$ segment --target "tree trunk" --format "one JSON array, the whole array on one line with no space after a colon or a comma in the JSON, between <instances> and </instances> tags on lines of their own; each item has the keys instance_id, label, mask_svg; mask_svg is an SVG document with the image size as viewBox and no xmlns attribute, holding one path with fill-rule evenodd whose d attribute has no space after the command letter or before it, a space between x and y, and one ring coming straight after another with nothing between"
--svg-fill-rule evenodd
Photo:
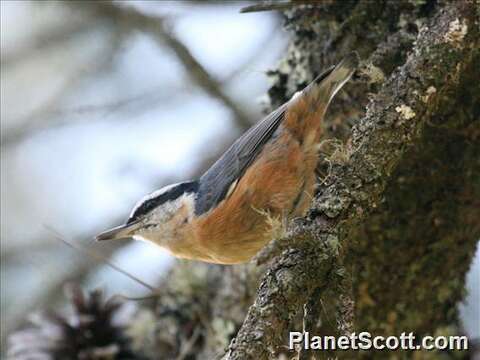
<instances>
[{"instance_id":1,"label":"tree trunk","mask_svg":"<svg viewBox=\"0 0 480 360\"><path fill-rule=\"evenodd\" d=\"M276 80L270 91L272 107L281 104L323 69L337 62L348 52L356 49L363 61L357 75L332 104L326 119L322 161L319 165L319 188L308 216L291 224L285 235L268 245L251 265L228 267L180 261L163 286L156 307L155 318L139 317L156 328L154 335L147 343L144 332L131 332L142 350L153 356L214 359L224 355L225 359L271 359L286 353L287 358L297 356L302 359L326 357L326 353L288 350L288 331L306 331L319 335L337 335L363 331L385 336L413 332L418 336L462 334L458 321L457 305L464 295L465 275L472 261L480 234L480 64L479 3L474 1L440 1L430 0L386 1L346 1L300 2L283 10L292 39L287 52L278 69L268 74ZM357 352L330 353L341 358L387 356L385 352ZM438 358L438 353L404 352L402 357ZM441 354L447 358L469 358L469 352Z\"/></svg>"}]
</instances>

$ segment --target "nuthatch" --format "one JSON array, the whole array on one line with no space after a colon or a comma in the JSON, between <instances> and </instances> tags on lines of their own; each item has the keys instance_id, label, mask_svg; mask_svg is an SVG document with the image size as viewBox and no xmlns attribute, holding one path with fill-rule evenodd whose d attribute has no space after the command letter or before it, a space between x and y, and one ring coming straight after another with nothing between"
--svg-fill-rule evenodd
<instances>
[{"instance_id":1,"label":"nuthatch","mask_svg":"<svg viewBox=\"0 0 480 360\"><path fill-rule=\"evenodd\" d=\"M331 100L352 75L358 65L358 55L352 52L337 65L320 74L311 84L242 135L199 179L166 186L143 198L134 208L125 224L99 234L95 239L104 240L130 238L149 241L167 249L177 257L223 264L233 264L249 261L272 237L271 218L291 219L304 216L309 208L314 191L316 180L315 171L318 159L317 149L322 130L320 124Z\"/></svg>"}]
</instances>

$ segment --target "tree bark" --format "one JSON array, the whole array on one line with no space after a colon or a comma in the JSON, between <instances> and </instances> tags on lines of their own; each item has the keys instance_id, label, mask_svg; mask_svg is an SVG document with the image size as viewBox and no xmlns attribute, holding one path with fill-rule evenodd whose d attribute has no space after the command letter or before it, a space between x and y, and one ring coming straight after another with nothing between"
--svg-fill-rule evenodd
<instances>
[{"instance_id":1,"label":"tree bark","mask_svg":"<svg viewBox=\"0 0 480 360\"><path fill-rule=\"evenodd\" d=\"M417 336L461 334L456 306L465 296L465 275L472 261L480 234L480 64L479 3L472 1L435 1L431 0L387 1L333 1L291 6L284 10L286 26L292 33L290 46L277 70L269 72L276 82L269 91L273 108L285 101L324 68L339 61L347 53L356 49L363 60L359 73L332 104L325 122L325 153L319 166L320 184L308 216L289 225L286 235L268 245L251 265L228 267L180 262L164 285L156 306L154 339L144 351L173 358L189 345L185 358L270 359L284 354L288 357L325 357L327 353L288 350L288 332L305 330L320 335L368 331L375 335L398 335L402 332L414 332ZM385 352L329 353L340 358L387 356ZM441 354L447 358L468 358L469 352ZM421 358L438 358L438 353L421 353ZM417 357L419 353L409 352L401 356ZM145 336L133 333L142 344Z\"/></svg>"}]
</instances>

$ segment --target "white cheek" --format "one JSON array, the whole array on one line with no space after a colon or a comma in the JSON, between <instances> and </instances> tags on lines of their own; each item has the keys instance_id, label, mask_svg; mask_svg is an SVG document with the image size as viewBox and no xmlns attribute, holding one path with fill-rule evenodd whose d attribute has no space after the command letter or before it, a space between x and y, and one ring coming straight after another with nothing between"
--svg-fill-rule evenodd
<instances>
[{"instance_id":1,"label":"white cheek","mask_svg":"<svg viewBox=\"0 0 480 360\"><path fill-rule=\"evenodd\" d=\"M139 241L149 242L149 240L140 235L134 235L133 238L134 240Z\"/></svg>"},{"instance_id":2,"label":"white cheek","mask_svg":"<svg viewBox=\"0 0 480 360\"><path fill-rule=\"evenodd\" d=\"M171 221L174 216L182 206L187 206L187 216L191 219L194 215L194 197L191 195L184 195L175 201L169 202L154 210L144 222L150 226L139 229L138 233L133 236L134 239L140 241L152 242L168 249L170 242L179 240L173 238L173 234L177 231L175 227L179 225Z\"/></svg>"}]
</instances>

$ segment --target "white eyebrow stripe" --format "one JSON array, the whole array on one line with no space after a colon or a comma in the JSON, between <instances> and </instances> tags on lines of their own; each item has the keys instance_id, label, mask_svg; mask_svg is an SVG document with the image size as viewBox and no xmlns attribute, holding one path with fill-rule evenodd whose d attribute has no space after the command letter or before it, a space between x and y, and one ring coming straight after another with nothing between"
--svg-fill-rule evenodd
<instances>
[{"instance_id":1,"label":"white eyebrow stripe","mask_svg":"<svg viewBox=\"0 0 480 360\"><path fill-rule=\"evenodd\" d=\"M171 184L163 187L163 188L156 190L149 194L145 196L137 202L132 210L129 215L130 219L136 211L147 201L155 198L161 195L182 183L183 182L179 182L177 183Z\"/></svg>"}]
</instances>

